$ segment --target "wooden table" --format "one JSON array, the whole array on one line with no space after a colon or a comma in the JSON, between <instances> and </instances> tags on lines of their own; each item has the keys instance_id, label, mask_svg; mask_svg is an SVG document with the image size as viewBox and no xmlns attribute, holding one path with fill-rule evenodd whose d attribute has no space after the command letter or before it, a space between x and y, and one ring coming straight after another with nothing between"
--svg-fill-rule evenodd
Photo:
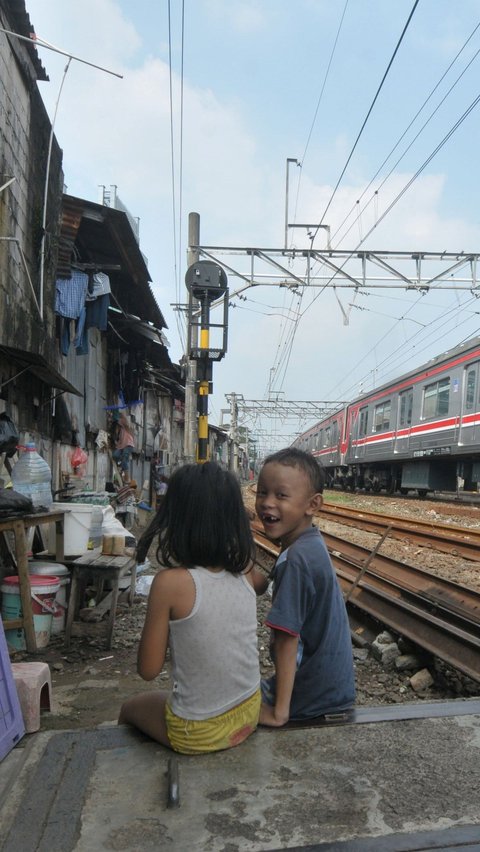
<instances>
[{"instance_id":1,"label":"wooden table","mask_svg":"<svg viewBox=\"0 0 480 852\"><path fill-rule=\"evenodd\" d=\"M32 610L30 576L28 568L27 530L32 527L55 523L56 527L56 561L63 562L64 558L64 511L53 511L14 517L0 520L0 534L10 531L14 533L15 543L15 557L16 567L19 579L19 589L21 601L22 616L15 619L8 619L3 622L4 630L24 628L27 652L35 653L37 649Z\"/></svg>"},{"instance_id":2,"label":"wooden table","mask_svg":"<svg viewBox=\"0 0 480 852\"><path fill-rule=\"evenodd\" d=\"M98 550L86 554L73 561L70 565L72 572L72 578L66 624L65 635L65 646L69 649L73 623L79 603L79 590L89 579L99 584L106 580L113 580L112 596L107 627L107 649L111 648L119 590L119 580L131 570L131 576L128 601L131 607L133 601L136 578L136 559L131 556L103 556Z\"/></svg>"}]
</instances>

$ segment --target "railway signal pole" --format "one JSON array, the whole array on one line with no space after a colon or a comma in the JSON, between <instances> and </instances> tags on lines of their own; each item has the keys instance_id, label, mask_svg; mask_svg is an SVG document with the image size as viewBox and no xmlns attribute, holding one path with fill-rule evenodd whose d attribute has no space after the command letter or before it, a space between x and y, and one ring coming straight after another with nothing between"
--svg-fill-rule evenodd
<instances>
[{"instance_id":1,"label":"railway signal pole","mask_svg":"<svg viewBox=\"0 0 480 852\"><path fill-rule=\"evenodd\" d=\"M222 359L227 351L228 301L227 274L218 264L204 260L195 262L186 270L185 281L189 293L188 324L188 353L190 361L196 362L196 376L195 387L197 395L197 448L196 459L199 464L208 461L208 396L213 391L212 374L212 363ZM223 322L210 323L210 306L213 301L223 300L224 309ZM210 340L210 331L213 327L223 332L220 345L212 348Z\"/></svg>"}]
</instances>

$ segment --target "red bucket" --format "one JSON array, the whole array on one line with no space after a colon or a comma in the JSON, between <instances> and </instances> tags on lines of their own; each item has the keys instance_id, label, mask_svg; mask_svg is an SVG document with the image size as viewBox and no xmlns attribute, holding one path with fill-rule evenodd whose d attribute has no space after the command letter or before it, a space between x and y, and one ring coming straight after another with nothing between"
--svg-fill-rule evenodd
<instances>
[{"instance_id":1,"label":"red bucket","mask_svg":"<svg viewBox=\"0 0 480 852\"><path fill-rule=\"evenodd\" d=\"M56 595L60 587L59 577L54 576L30 575L32 609L37 648L45 647L49 644L52 624L52 618L55 612L56 602ZM14 619L23 615L20 596L19 576L13 575L3 578L1 586L2 598L2 620ZM16 630L6 630L7 644L16 649L26 649L24 630L20 628Z\"/></svg>"}]
</instances>

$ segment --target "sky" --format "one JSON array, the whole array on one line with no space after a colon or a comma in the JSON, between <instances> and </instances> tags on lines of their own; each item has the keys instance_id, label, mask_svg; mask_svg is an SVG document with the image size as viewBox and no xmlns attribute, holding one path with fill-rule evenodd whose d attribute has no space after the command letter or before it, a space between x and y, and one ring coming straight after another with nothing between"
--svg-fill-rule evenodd
<instances>
[{"instance_id":1,"label":"sky","mask_svg":"<svg viewBox=\"0 0 480 852\"><path fill-rule=\"evenodd\" d=\"M479 125L480 13L477 0L419 0L215 0L25 0L37 36L67 53L122 75L122 79L72 59L65 77L66 57L41 47L37 48L51 81L39 84L61 146L67 193L98 202L100 186L116 185L119 198L140 221L140 246L148 262L154 293L167 322L171 359L178 363L185 348L185 314L174 307L186 303L188 216L193 210L200 215L200 246L283 249L287 191L289 224L329 225L332 249L419 252L479 252ZM275 258L302 280L295 290L279 286L283 273L230 299L228 353L213 369L213 394L209 399L209 422L229 422L227 394L239 394L246 400L347 400L410 370L480 332L480 302L477 295L459 287L465 268L452 277L452 290L433 288L424 296L412 290L368 287L359 292L327 286L326 267L315 265L316 282L305 284L305 260ZM315 421L252 416L240 404L240 419L255 432L261 452L279 447ZM288 228L288 248L326 248L327 230ZM248 277L250 266L246 256L218 254L214 256ZM230 294L244 286L244 280L228 271ZM349 260L351 274L359 274L358 261ZM220 310L213 308L211 322L221 322ZM259 264L255 275L267 275L267 268ZM430 265L430 276L441 269Z\"/></svg>"}]
</instances>

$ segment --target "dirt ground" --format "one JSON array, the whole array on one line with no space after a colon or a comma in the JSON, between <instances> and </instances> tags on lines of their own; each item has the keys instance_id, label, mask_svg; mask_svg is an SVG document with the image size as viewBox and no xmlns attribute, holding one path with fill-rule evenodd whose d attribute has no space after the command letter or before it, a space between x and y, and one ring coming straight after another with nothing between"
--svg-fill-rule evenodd
<instances>
[{"instance_id":1,"label":"dirt ground","mask_svg":"<svg viewBox=\"0 0 480 852\"><path fill-rule=\"evenodd\" d=\"M103 637L91 634L90 638L73 636L70 649L65 651L62 635L54 636L46 649L34 656L21 652L12 657L12 661L42 660L49 664L52 676L53 705L51 711L42 713L42 730L86 728L116 721L122 700L143 690L167 688L171 685L168 660L164 670L154 682L146 683L136 674L136 654L145 614L147 596L136 594L133 608L121 600L117 612L112 649L106 651ZM421 655L417 668L427 667L434 680L433 685L419 694L409 685L413 671L400 672L385 669L366 648L354 648L358 704L386 704L465 697L480 695L480 685L444 667L440 662ZM376 507L393 515L413 516L464 526L480 526L480 508L468 510L425 500L406 500L331 493L326 495L327 500L374 511ZM458 582L480 588L480 565L399 541L387 540L382 547L382 552L450 577L456 576ZM262 675L271 671L268 649L268 630L262 625L269 606L269 600L267 596L258 602L258 633ZM379 538L375 535L363 534L346 527L320 520L320 528L373 548ZM146 572L152 576L159 567L155 557L155 545L148 554L152 567ZM253 496L247 491L245 501L253 506ZM140 532L139 528L132 530L134 535Z\"/></svg>"}]
</instances>

